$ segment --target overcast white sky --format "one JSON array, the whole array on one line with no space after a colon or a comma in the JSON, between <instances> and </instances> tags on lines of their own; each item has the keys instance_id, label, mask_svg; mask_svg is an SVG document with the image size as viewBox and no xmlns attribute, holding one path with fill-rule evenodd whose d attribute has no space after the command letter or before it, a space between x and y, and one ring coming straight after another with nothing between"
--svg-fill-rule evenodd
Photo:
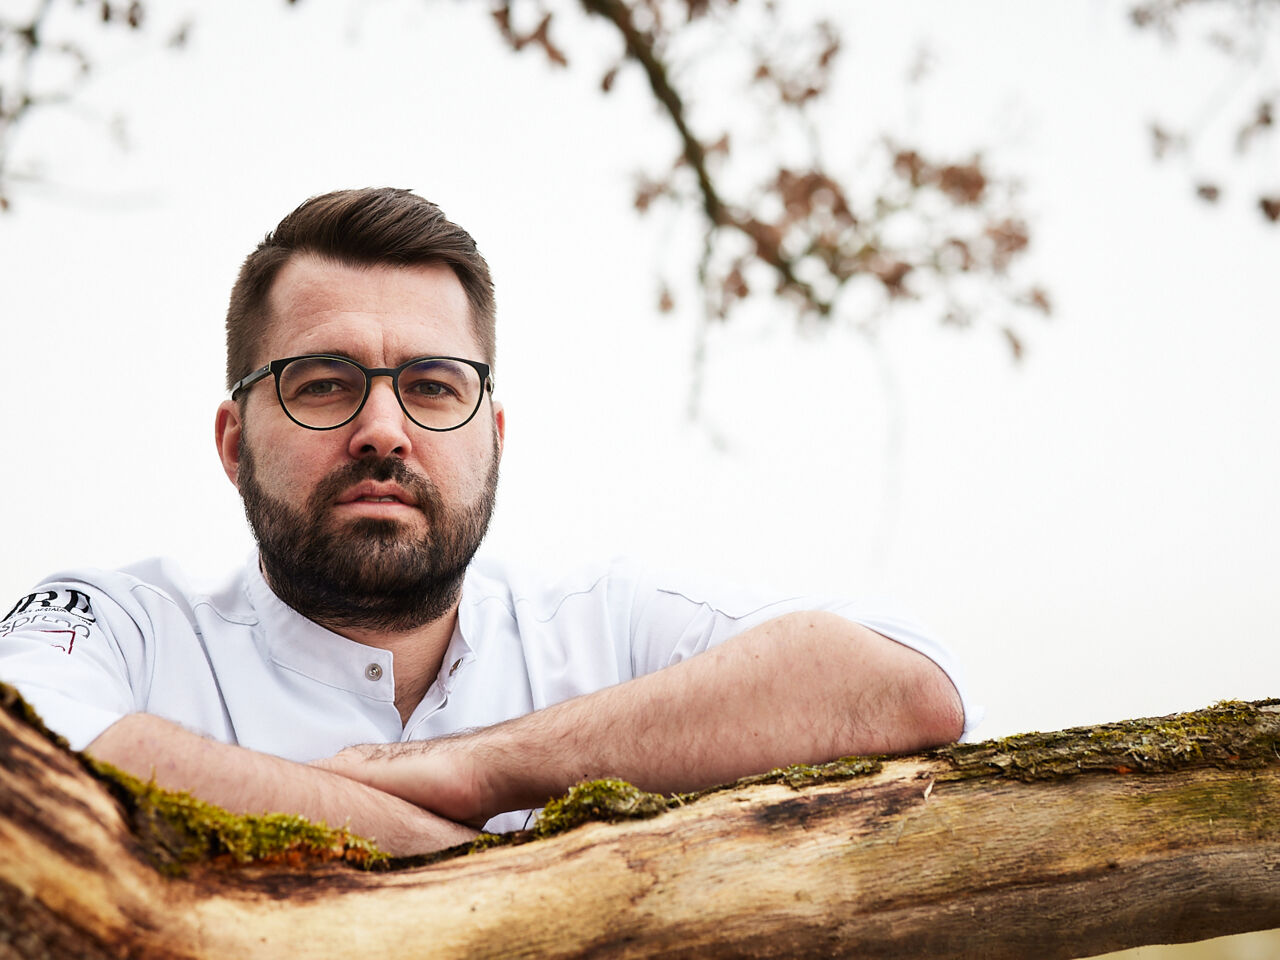
<instances>
[{"instance_id":1,"label":"overcast white sky","mask_svg":"<svg viewBox=\"0 0 1280 960\"><path fill-rule=\"evenodd\" d=\"M305 196L343 186L386 184L416 188L475 234L499 288L499 394L508 407L508 441L497 515L486 549L550 568L620 553L782 588L896 597L955 647L987 712L987 736L1193 708L1224 698L1280 695L1277 403L1280 230L1262 225L1247 195L1280 186L1276 153L1240 167L1219 208L1190 199L1191 166L1153 166L1145 125L1155 113L1186 119L1232 76L1215 58L1167 51L1128 28L1122 3L833 4L849 40L840 86L824 119L833 165L851 170L879 131L914 136L965 155L975 147L1022 179L1035 237L1029 272L1052 291L1054 318L1027 328L1028 358L1018 367L991 330L941 330L931 311L895 310L875 345L845 328L800 338L787 322L733 324L713 337L701 424L683 419L696 304L659 318L654 309L658 270L675 271L689 225L631 215L631 173L666 162L674 150L633 75L607 100L595 90L614 47L600 30L565 34L574 69L552 74L539 57L507 55L480 4L311 0L303 4L153 0L156 24L197 15L189 48L178 54L124 41L104 51L108 68L72 110L31 124L17 141L20 163L41 163L45 184L16 187L13 210L0 218L0 326L6 351L0 426L7 460L0 589L16 597L63 565L119 565L153 554L175 555L197 576L219 576L245 559L252 542L212 447L213 410L222 395L222 312L240 259ZM125 112L131 149L119 152L93 117ZM921 42L932 52L933 74L912 90L902 80ZM742 102L706 89L705 104Z\"/></svg>"}]
</instances>

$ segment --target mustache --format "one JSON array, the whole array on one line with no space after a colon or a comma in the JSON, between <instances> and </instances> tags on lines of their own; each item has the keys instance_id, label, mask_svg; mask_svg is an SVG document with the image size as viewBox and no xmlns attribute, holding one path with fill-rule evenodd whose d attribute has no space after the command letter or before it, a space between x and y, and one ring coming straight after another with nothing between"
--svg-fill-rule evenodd
<instances>
[{"instance_id":1,"label":"mustache","mask_svg":"<svg viewBox=\"0 0 1280 960\"><path fill-rule=\"evenodd\" d=\"M443 505L438 491L429 478L414 473L397 457L361 459L341 466L319 482L308 501L313 516L318 516L350 487L364 480L396 483L412 498L416 506L432 520L439 515Z\"/></svg>"}]
</instances>

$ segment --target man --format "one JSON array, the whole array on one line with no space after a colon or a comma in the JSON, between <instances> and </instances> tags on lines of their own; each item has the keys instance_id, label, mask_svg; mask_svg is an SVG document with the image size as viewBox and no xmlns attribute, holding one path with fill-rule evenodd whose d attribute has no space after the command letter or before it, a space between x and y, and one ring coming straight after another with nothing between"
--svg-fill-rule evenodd
<instances>
[{"instance_id":1,"label":"man","mask_svg":"<svg viewBox=\"0 0 1280 960\"><path fill-rule=\"evenodd\" d=\"M479 825L508 830L526 825L530 811L581 779L615 775L659 793L700 788L790 762L815 762L853 753L905 752L960 737L966 718L947 653L907 625L838 603L759 599L669 582L619 564L553 581L473 560L493 507L505 428L503 406L493 398L494 306L489 272L471 237L428 202L405 190L359 190L314 197L289 215L246 260L233 291L227 317L229 397L218 407L214 432L222 465L241 496L259 547L253 560L220 591L195 592L166 561L150 561L125 570L59 573L18 601L0 625L0 671L71 744L128 771L241 812L286 811L349 826L396 853L422 852L465 841Z\"/></svg>"}]
</instances>

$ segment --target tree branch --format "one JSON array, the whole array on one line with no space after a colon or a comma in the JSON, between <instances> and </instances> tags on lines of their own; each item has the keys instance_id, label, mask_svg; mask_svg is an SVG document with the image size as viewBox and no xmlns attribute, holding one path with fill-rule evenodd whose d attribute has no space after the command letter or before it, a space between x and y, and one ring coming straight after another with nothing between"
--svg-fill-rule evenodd
<instances>
[{"instance_id":1,"label":"tree branch","mask_svg":"<svg viewBox=\"0 0 1280 960\"><path fill-rule=\"evenodd\" d=\"M862 758L822 766L787 768L691 797L656 798L607 782L578 790L561 803L544 840L521 834L509 845L457 857L394 861L391 869L356 869L346 856L326 863L304 851L243 866L225 856L188 863L176 878L156 869L153 849L167 822L152 815L147 836L137 834L138 810L30 723L12 697L0 716L0 923L19 957L345 957L675 956L1077 957L1145 943L1186 941L1280 925L1280 705L1225 704L1199 713L953 747L904 758Z\"/></svg>"},{"instance_id":2,"label":"tree branch","mask_svg":"<svg viewBox=\"0 0 1280 960\"><path fill-rule=\"evenodd\" d=\"M654 37L636 28L629 6L622 0L581 0L585 9L611 22L624 39L627 55L638 62L646 74L651 90L673 124L681 143L681 157L694 173L709 234L724 226L733 229L752 241L756 255L780 274L779 288L796 292L820 314L828 315L832 308L831 302L819 296L813 286L796 274L797 263L781 249L781 233L747 214L732 210L723 201L709 168L707 150L690 129L684 101L669 80L667 67L657 53Z\"/></svg>"}]
</instances>

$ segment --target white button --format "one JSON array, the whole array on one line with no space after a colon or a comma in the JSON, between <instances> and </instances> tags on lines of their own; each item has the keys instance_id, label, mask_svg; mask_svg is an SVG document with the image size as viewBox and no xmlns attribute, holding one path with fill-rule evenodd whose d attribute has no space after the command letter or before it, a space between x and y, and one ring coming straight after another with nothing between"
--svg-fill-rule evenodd
<instances>
[{"instance_id":1,"label":"white button","mask_svg":"<svg viewBox=\"0 0 1280 960\"><path fill-rule=\"evenodd\" d=\"M383 672L381 666L376 663L369 663L365 669L365 675L368 680L376 682L381 678Z\"/></svg>"}]
</instances>

